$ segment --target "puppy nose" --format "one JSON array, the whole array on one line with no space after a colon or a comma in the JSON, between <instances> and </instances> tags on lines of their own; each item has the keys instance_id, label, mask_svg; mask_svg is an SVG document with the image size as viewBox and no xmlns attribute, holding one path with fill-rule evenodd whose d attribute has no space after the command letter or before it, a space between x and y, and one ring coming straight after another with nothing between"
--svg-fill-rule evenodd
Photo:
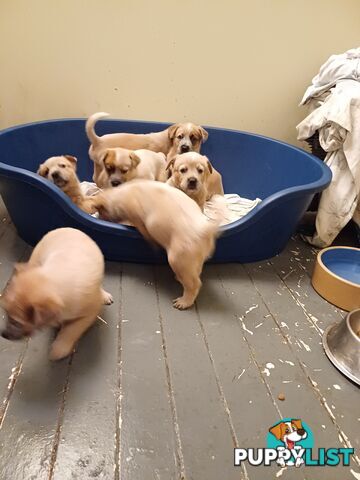
<instances>
[{"instance_id":1,"label":"puppy nose","mask_svg":"<svg viewBox=\"0 0 360 480\"><path fill-rule=\"evenodd\" d=\"M112 180L111 183L112 186L115 187L119 186L121 183L121 181L119 180Z\"/></svg>"},{"instance_id":2,"label":"puppy nose","mask_svg":"<svg viewBox=\"0 0 360 480\"><path fill-rule=\"evenodd\" d=\"M303 429L298 429L297 432L300 436L303 436L305 434L305 430Z\"/></svg>"},{"instance_id":3,"label":"puppy nose","mask_svg":"<svg viewBox=\"0 0 360 480\"><path fill-rule=\"evenodd\" d=\"M188 180L188 183L192 185L196 185L197 181L198 180L194 177L190 177Z\"/></svg>"},{"instance_id":4,"label":"puppy nose","mask_svg":"<svg viewBox=\"0 0 360 480\"><path fill-rule=\"evenodd\" d=\"M60 178L60 175L58 171L54 171L52 174L52 178L55 179L55 180Z\"/></svg>"},{"instance_id":5,"label":"puppy nose","mask_svg":"<svg viewBox=\"0 0 360 480\"><path fill-rule=\"evenodd\" d=\"M187 145L185 144L181 146L181 152L184 153L189 151L190 149L191 148Z\"/></svg>"}]
</instances>

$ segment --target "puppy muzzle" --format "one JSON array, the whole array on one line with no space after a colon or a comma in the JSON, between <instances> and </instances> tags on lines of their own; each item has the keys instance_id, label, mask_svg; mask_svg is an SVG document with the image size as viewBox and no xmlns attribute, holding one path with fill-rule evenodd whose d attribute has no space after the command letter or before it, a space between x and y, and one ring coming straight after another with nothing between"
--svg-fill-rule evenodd
<instances>
[{"instance_id":1,"label":"puppy muzzle","mask_svg":"<svg viewBox=\"0 0 360 480\"><path fill-rule=\"evenodd\" d=\"M187 184L187 188L190 190L196 190L198 185L197 179L193 177L192 177L188 179Z\"/></svg>"},{"instance_id":2,"label":"puppy muzzle","mask_svg":"<svg viewBox=\"0 0 360 480\"><path fill-rule=\"evenodd\" d=\"M115 179L111 181L111 186L114 187L119 187L117 186L121 185L122 182L120 180L116 179Z\"/></svg>"},{"instance_id":3,"label":"puppy muzzle","mask_svg":"<svg viewBox=\"0 0 360 480\"><path fill-rule=\"evenodd\" d=\"M191 146L188 144L184 144L180 145L180 153L186 153L190 151L191 150Z\"/></svg>"},{"instance_id":4,"label":"puppy muzzle","mask_svg":"<svg viewBox=\"0 0 360 480\"><path fill-rule=\"evenodd\" d=\"M6 339L11 341L20 340L27 336L29 336L29 333L24 331L24 329L22 325L18 322L12 319L9 319L7 323L6 328L2 331L1 336Z\"/></svg>"},{"instance_id":5,"label":"puppy muzzle","mask_svg":"<svg viewBox=\"0 0 360 480\"><path fill-rule=\"evenodd\" d=\"M67 184L67 181L61 176L60 172L56 171L54 171L51 175L51 176L53 180L54 184L61 188L62 187Z\"/></svg>"}]
</instances>

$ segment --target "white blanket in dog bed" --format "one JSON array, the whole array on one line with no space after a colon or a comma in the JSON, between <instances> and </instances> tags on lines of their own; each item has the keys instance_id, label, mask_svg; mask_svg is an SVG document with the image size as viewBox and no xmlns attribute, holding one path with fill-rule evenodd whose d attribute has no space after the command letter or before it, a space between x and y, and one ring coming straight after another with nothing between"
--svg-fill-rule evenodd
<instances>
[{"instance_id":1,"label":"white blanket in dog bed","mask_svg":"<svg viewBox=\"0 0 360 480\"><path fill-rule=\"evenodd\" d=\"M221 218L221 225L229 224L242 218L257 206L262 200L258 198L252 200L241 197L236 194L225 194L224 196L218 195L214 195L211 199L206 202L204 209L204 214L209 220L213 220L219 217ZM97 194L101 191L95 183L85 181L80 183L82 192L85 196L93 196ZM92 214L97 218L99 214Z\"/></svg>"}]
</instances>

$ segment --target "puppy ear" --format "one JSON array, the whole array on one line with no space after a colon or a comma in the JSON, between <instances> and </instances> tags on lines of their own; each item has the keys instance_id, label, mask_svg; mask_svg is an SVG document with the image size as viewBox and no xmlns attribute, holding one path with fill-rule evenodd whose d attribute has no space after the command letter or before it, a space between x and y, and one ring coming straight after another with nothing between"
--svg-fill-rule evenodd
<instances>
[{"instance_id":1,"label":"puppy ear","mask_svg":"<svg viewBox=\"0 0 360 480\"><path fill-rule=\"evenodd\" d=\"M278 440L282 439L281 438L281 426L282 422L280 422L280 423L276 425L269 429L269 432L273 434L276 438Z\"/></svg>"},{"instance_id":2,"label":"puppy ear","mask_svg":"<svg viewBox=\"0 0 360 480\"><path fill-rule=\"evenodd\" d=\"M207 163L207 167L209 171L210 174L212 174L213 170L213 168L209 160L205 155L204 158L205 159Z\"/></svg>"},{"instance_id":3,"label":"puppy ear","mask_svg":"<svg viewBox=\"0 0 360 480\"><path fill-rule=\"evenodd\" d=\"M104 154L101 160L104 164L106 166L112 165L114 162L115 155L115 151L111 149L107 149Z\"/></svg>"},{"instance_id":4,"label":"puppy ear","mask_svg":"<svg viewBox=\"0 0 360 480\"><path fill-rule=\"evenodd\" d=\"M132 151L133 152L130 152L129 156L132 162L132 167L135 168L138 166L141 160L139 156L136 153Z\"/></svg>"},{"instance_id":5,"label":"puppy ear","mask_svg":"<svg viewBox=\"0 0 360 480\"><path fill-rule=\"evenodd\" d=\"M174 166L175 161L177 157L176 156L172 158L168 161L168 162L165 169L167 171Z\"/></svg>"},{"instance_id":6,"label":"puppy ear","mask_svg":"<svg viewBox=\"0 0 360 480\"><path fill-rule=\"evenodd\" d=\"M67 160L71 162L75 170L76 170L77 164L77 158L73 156L69 155L64 155L64 156Z\"/></svg>"},{"instance_id":7,"label":"puppy ear","mask_svg":"<svg viewBox=\"0 0 360 480\"><path fill-rule=\"evenodd\" d=\"M37 174L39 174L41 176L46 177L49 171L48 166L47 168L44 164L40 164L39 169L38 167Z\"/></svg>"},{"instance_id":8,"label":"puppy ear","mask_svg":"<svg viewBox=\"0 0 360 480\"><path fill-rule=\"evenodd\" d=\"M202 143L205 143L208 138L208 133L205 129L200 126L199 128L202 140Z\"/></svg>"},{"instance_id":9,"label":"puppy ear","mask_svg":"<svg viewBox=\"0 0 360 480\"><path fill-rule=\"evenodd\" d=\"M170 140L173 140L176 134L176 132L179 126L179 124L172 124L168 129L168 136Z\"/></svg>"},{"instance_id":10,"label":"puppy ear","mask_svg":"<svg viewBox=\"0 0 360 480\"><path fill-rule=\"evenodd\" d=\"M296 426L297 429L302 429L302 424L301 420L297 419L292 419L291 422L292 423Z\"/></svg>"}]
</instances>

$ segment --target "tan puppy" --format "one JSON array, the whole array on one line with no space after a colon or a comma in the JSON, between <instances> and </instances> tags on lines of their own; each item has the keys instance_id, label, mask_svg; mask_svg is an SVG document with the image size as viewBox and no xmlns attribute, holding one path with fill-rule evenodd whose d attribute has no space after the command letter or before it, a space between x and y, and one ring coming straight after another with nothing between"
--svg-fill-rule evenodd
<instances>
[{"instance_id":1,"label":"tan puppy","mask_svg":"<svg viewBox=\"0 0 360 480\"><path fill-rule=\"evenodd\" d=\"M168 184L181 190L196 202L203 211L206 200L210 199L214 194L224 195L221 175L212 166L207 157L195 152L189 152L173 157L168 163L166 169L172 173L167 182Z\"/></svg>"},{"instance_id":2,"label":"tan puppy","mask_svg":"<svg viewBox=\"0 0 360 480\"><path fill-rule=\"evenodd\" d=\"M97 121L110 115L104 112L100 112L94 114L89 117L86 123L86 133L91 144L89 151L89 155L95 166L102 168L102 162L107 149L120 147L132 150L146 149L156 152L161 152L168 156L170 152L172 156L178 153L183 153L191 150L199 152L201 145L208 137L208 133L201 127L191 123L176 124L162 131L153 133L145 134L117 133L104 135L100 137L97 135L94 128ZM97 176L101 173L99 171L93 175Z\"/></svg>"},{"instance_id":3,"label":"tan puppy","mask_svg":"<svg viewBox=\"0 0 360 480\"><path fill-rule=\"evenodd\" d=\"M157 243L166 250L169 263L177 278L183 287L183 295L173 301L174 307L180 309L185 309L193 305L201 286L200 277L205 259L210 257L214 249L218 227L216 223L208 221L201 212L199 206L182 192L163 183L143 180L137 180L126 184L114 189L109 189L92 198L102 219L117 222L130 221L148 241Z\"/></svg>"},{"instance_id":4,"label":"tan puppy","mask_svg":"<svg viewBox=\"0 0 360 480\"><path fill-rule=\"evenodd\" d=\"M37 173L50 181L56 185L82 210L90 214L94 213L94 209L90 201L81 193L80 183L76 174L76 168L77 160L74 156L67 155L57 156L47 159L44 163L40 165Z\"/></svg>"},{"instance_id":5,"label":"tan puppy","mask_svg":"<svg viewBox=\"0 0 360 480\"><path fill-rule=\"evenodd\" d=\"M201 146L208 138L208 133L205 129L200 126L196 125L192 123L179 123L173 125L168 128L168 132L171 143L171 147L167 153L167 157L171 158L175 155L192 151L196 152L200 152Z\"/></svg>"},{"instance_id":6,"label":"tan puppy","mask_svg":"<svg viewBox=\"0 0 360 480\"><path fill-rule=\"evenodd\" d=\"M50 351L50 359L57 360L68 356L73 350L76 343L85 331L94 323L102 305L112 303L112 296L102 289L102 284L104 272L104 261L102 253L93 240L79 230L68 228L61 228L52 231L43 237L33 251L29 262L15 265L14 273L8 286L4 292L1 303L8 315L6 327L2 333L3 337L13 341L32 335L36 330L46 326L61 327Z\"/></svg>"},{"instance_id":7,"label":"tan puppy","mask_svg":"<svg viewBox=\"0 0 360 480\"><path fill-rule=\"evenodd\" d=\"M139 150L133 151L122 148L107 149L103 162L103 167L101 170L95 167L94 173L95 181L99 188L117 187L119 185L134 179L145 179L161 181L166 181L166 175L165 170L166 162L166 156L162 153L158 153L148 150Z\"/></svg>"}]
</instances>

